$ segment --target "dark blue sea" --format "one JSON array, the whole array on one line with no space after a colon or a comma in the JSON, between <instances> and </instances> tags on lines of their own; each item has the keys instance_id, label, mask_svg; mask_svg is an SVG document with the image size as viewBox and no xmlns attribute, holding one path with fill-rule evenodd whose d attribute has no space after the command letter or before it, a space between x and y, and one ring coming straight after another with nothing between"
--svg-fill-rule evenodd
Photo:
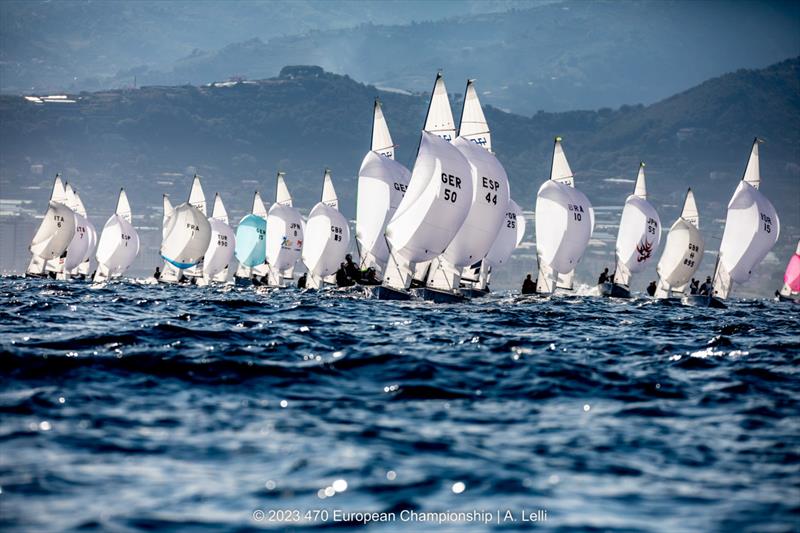
<instances>
[{"instance_id":1,"label":"dark blue sea","mask_svg":"<svg viewBox=\"0 0 800 533\"><path fill-rule=\"evenodd\" d=\"M388 531L463 531L537 529L556 531L798 531L800 525L800 306L766 300L734 300L726 310L660 305L641 297L626 301L586 297L526 299L508 291L460 305L366 300L354 293L159 286L120 282L96 288L84 283L1 278L0 289L0 529L7 531L262 530L348 528Z\"/></svg>"}]
</instances>

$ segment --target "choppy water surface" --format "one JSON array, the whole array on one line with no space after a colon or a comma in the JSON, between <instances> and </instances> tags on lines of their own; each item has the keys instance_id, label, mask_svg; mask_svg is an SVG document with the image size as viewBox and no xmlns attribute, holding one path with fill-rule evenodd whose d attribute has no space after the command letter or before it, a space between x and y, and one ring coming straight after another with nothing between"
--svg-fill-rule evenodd
<instances>
[{"instance_id":1,"label":"choppy water surface","mask_svg":"<svg viewBox=\"0 0 800 533\"><path fill-rule=\"evenodd\" d=\"M507 293L455 306L371 301L340 293L258 292L251 288L218 289L114 283L97 289L85 284L0 278L0 487L0 518L4 529L247 529L332 527L334 510L395 512L395 521L367 524L372 530L433 529L436 524L400 520L401 511L511 511L516 520L443 524L446 530L540 528L568 531L616 529L628 531L797 530L800 516L800 431L798 307L764 300L735 302L726 310L663 306L641 299L626 302L587 297L524 300ZM547 522L520 522L520 513L547 510ZM279 509L300 512L276 523L266 513Z\"/></svg>"}]
</instances>

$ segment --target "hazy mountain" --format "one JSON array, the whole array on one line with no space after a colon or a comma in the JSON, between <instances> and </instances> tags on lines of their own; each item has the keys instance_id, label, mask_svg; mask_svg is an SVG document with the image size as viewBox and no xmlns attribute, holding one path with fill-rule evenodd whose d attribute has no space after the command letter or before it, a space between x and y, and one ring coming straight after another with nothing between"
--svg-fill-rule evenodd
<instances>
[{"instance_id":1,"label":"hazy mountain","mask_svg":"<svg viewBox=\"0 0 800 533\"><path fill-rule=\"evenodd\" d=\"M652 103L718 75L740 68L761 67L800 54L800 4L787 2L669 1L597 1L568 0L555 3L506 3L486 4L494 13L473 13L476 3L430 2L419 4L389 3L288 2L285 6L259 3L123 3L83 4L77 26L61 24L61 17L76 18L63 4L45 4L60 16L54 25L51 10L32 20L28 13L20 30L4 34L2 89L9 92L33 86L89 89L150 84L202 84L235 76L256 79L272 76L285 64L314 64L377 86L427 92L431 72L442 67L449 79L479 78L485 102L524 115L542 110L594 109L637 103Z\"/></svg>"},{"instance_id":2,"label":"hazy mountain","mask_svg":"<svg viewBox=\"0 0 800 533\"><path fill-rule=\"evenodd\" d=\"M286 171L288 182L299 206L308 210L319 198L323 168L332 167L345 214L354 217L356 173L370 140L372 99L380 94L401 162L412 165L429 95L407 95L384 91L314 67L286 67L277 78L222 87L158 87L80 94L76 103L34 104L20 97L0 96L0 186L4 198L35 200L35 209L45 205L53 173L60 171L79 188L98 225L112 209L119 186L126 186L142 226L159 227L162 192L180 200L187 195L192 171L204 175L207 193L220 190L235 221L249 207L253 190L259 187L268 201L274 198L274 173L279 169ZM529 118L486 107L486 113L493 130L497 155L506 167L512 183L512 195L524 209L532 210L537 189L548 174L554 134L561 134L578 183L599 210L597 236L606 242L614 238L618 212L631 189L639 160L647 161L648 189L666 227L675 219L687 186L695 187L710 251L718 245L725 206L742 173L754 134L767 139L762 148L763 191L774 201L782 219L781 239L763 283L771 283L800 234L800 130L800 58L759 70L741 70L707 82L650 106L625 106L616 110L539 113ZM608 260L614 248L607 245L590 251L585 268L593 271L597 262ZM452 93L461 89L459 80L448 79ZM461 103L454 95L456 117Z\"/></svg>"},{"instance_id":3,"label":"hazy mountain","mask_svg":"<svg viewBox=\"0 0 800 533\"><path fill-rule=\"evenodd\" d=\"M430 21L454 16L503 11L518 5L532 5L520 0L469 0L457 2L428 2L424 0L382 0L378 3L355 0L241 0L226 2L203 1L199 2L152 0L60 0L56 2L36 0L6 0L0 3L0 90L4 92L31 92L57 90L93 90L132 85L135 74L152 70L171 70L174 65L206 53L199 50L218 50L230 44L256 38L264 40L314 31L349 28L363 24L406 24L416 21ZM273 69L263 72L263 77L274 75L284 63L278 62ZM190 80L179 78L169 81L181 83ZM553 0L535 0L539 3ZM214 81L203 78L201 82Z\"/></svg>"}]
</instances>

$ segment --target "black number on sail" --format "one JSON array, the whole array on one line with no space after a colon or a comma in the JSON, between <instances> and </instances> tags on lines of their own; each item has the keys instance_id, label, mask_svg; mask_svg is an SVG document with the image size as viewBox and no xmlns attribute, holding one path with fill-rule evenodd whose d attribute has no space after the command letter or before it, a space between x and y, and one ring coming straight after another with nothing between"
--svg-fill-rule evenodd
<instances>
[{"instance_id":1,"label":"black number on sail","mask_svg":"<svg viewBox=\"0 0 800 533\"><path fill-rule=\"evenodd\" d=\"M495 206L497 203L497 195L492 195L491 193L487 193L486 198L487 203L493 203Z\"/></svg>"},{"instance_id":2,"label":"black number on sail","mask_svg":"<svg viewBox=\"0 0 800 533\"><path fill-rule=\"evenodd\" d=\"M452 201L450 202L455 203L457 198L457 192L446 188L444 190L444 199L447 200Z\"/></svg>"}]
</instances>

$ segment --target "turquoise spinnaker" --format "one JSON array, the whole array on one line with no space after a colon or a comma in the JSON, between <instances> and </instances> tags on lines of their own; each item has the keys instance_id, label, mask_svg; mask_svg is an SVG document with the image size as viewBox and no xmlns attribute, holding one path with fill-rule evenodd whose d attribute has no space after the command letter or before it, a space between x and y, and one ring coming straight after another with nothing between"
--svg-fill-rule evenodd
<instances>
[{"instance_id":1,"label":"turquoise spinnaker","mask_svg":"<svg viewBox=\"0 0 800 533\"><path fill-rule=\"evenodd\" d=\"M239 224L236 230L236 235L235 256L241 265L252 268L264 264L266 257L266 222L264 218L253 214L249 214L244 217Z\"/></svg>"}]
</instances>

